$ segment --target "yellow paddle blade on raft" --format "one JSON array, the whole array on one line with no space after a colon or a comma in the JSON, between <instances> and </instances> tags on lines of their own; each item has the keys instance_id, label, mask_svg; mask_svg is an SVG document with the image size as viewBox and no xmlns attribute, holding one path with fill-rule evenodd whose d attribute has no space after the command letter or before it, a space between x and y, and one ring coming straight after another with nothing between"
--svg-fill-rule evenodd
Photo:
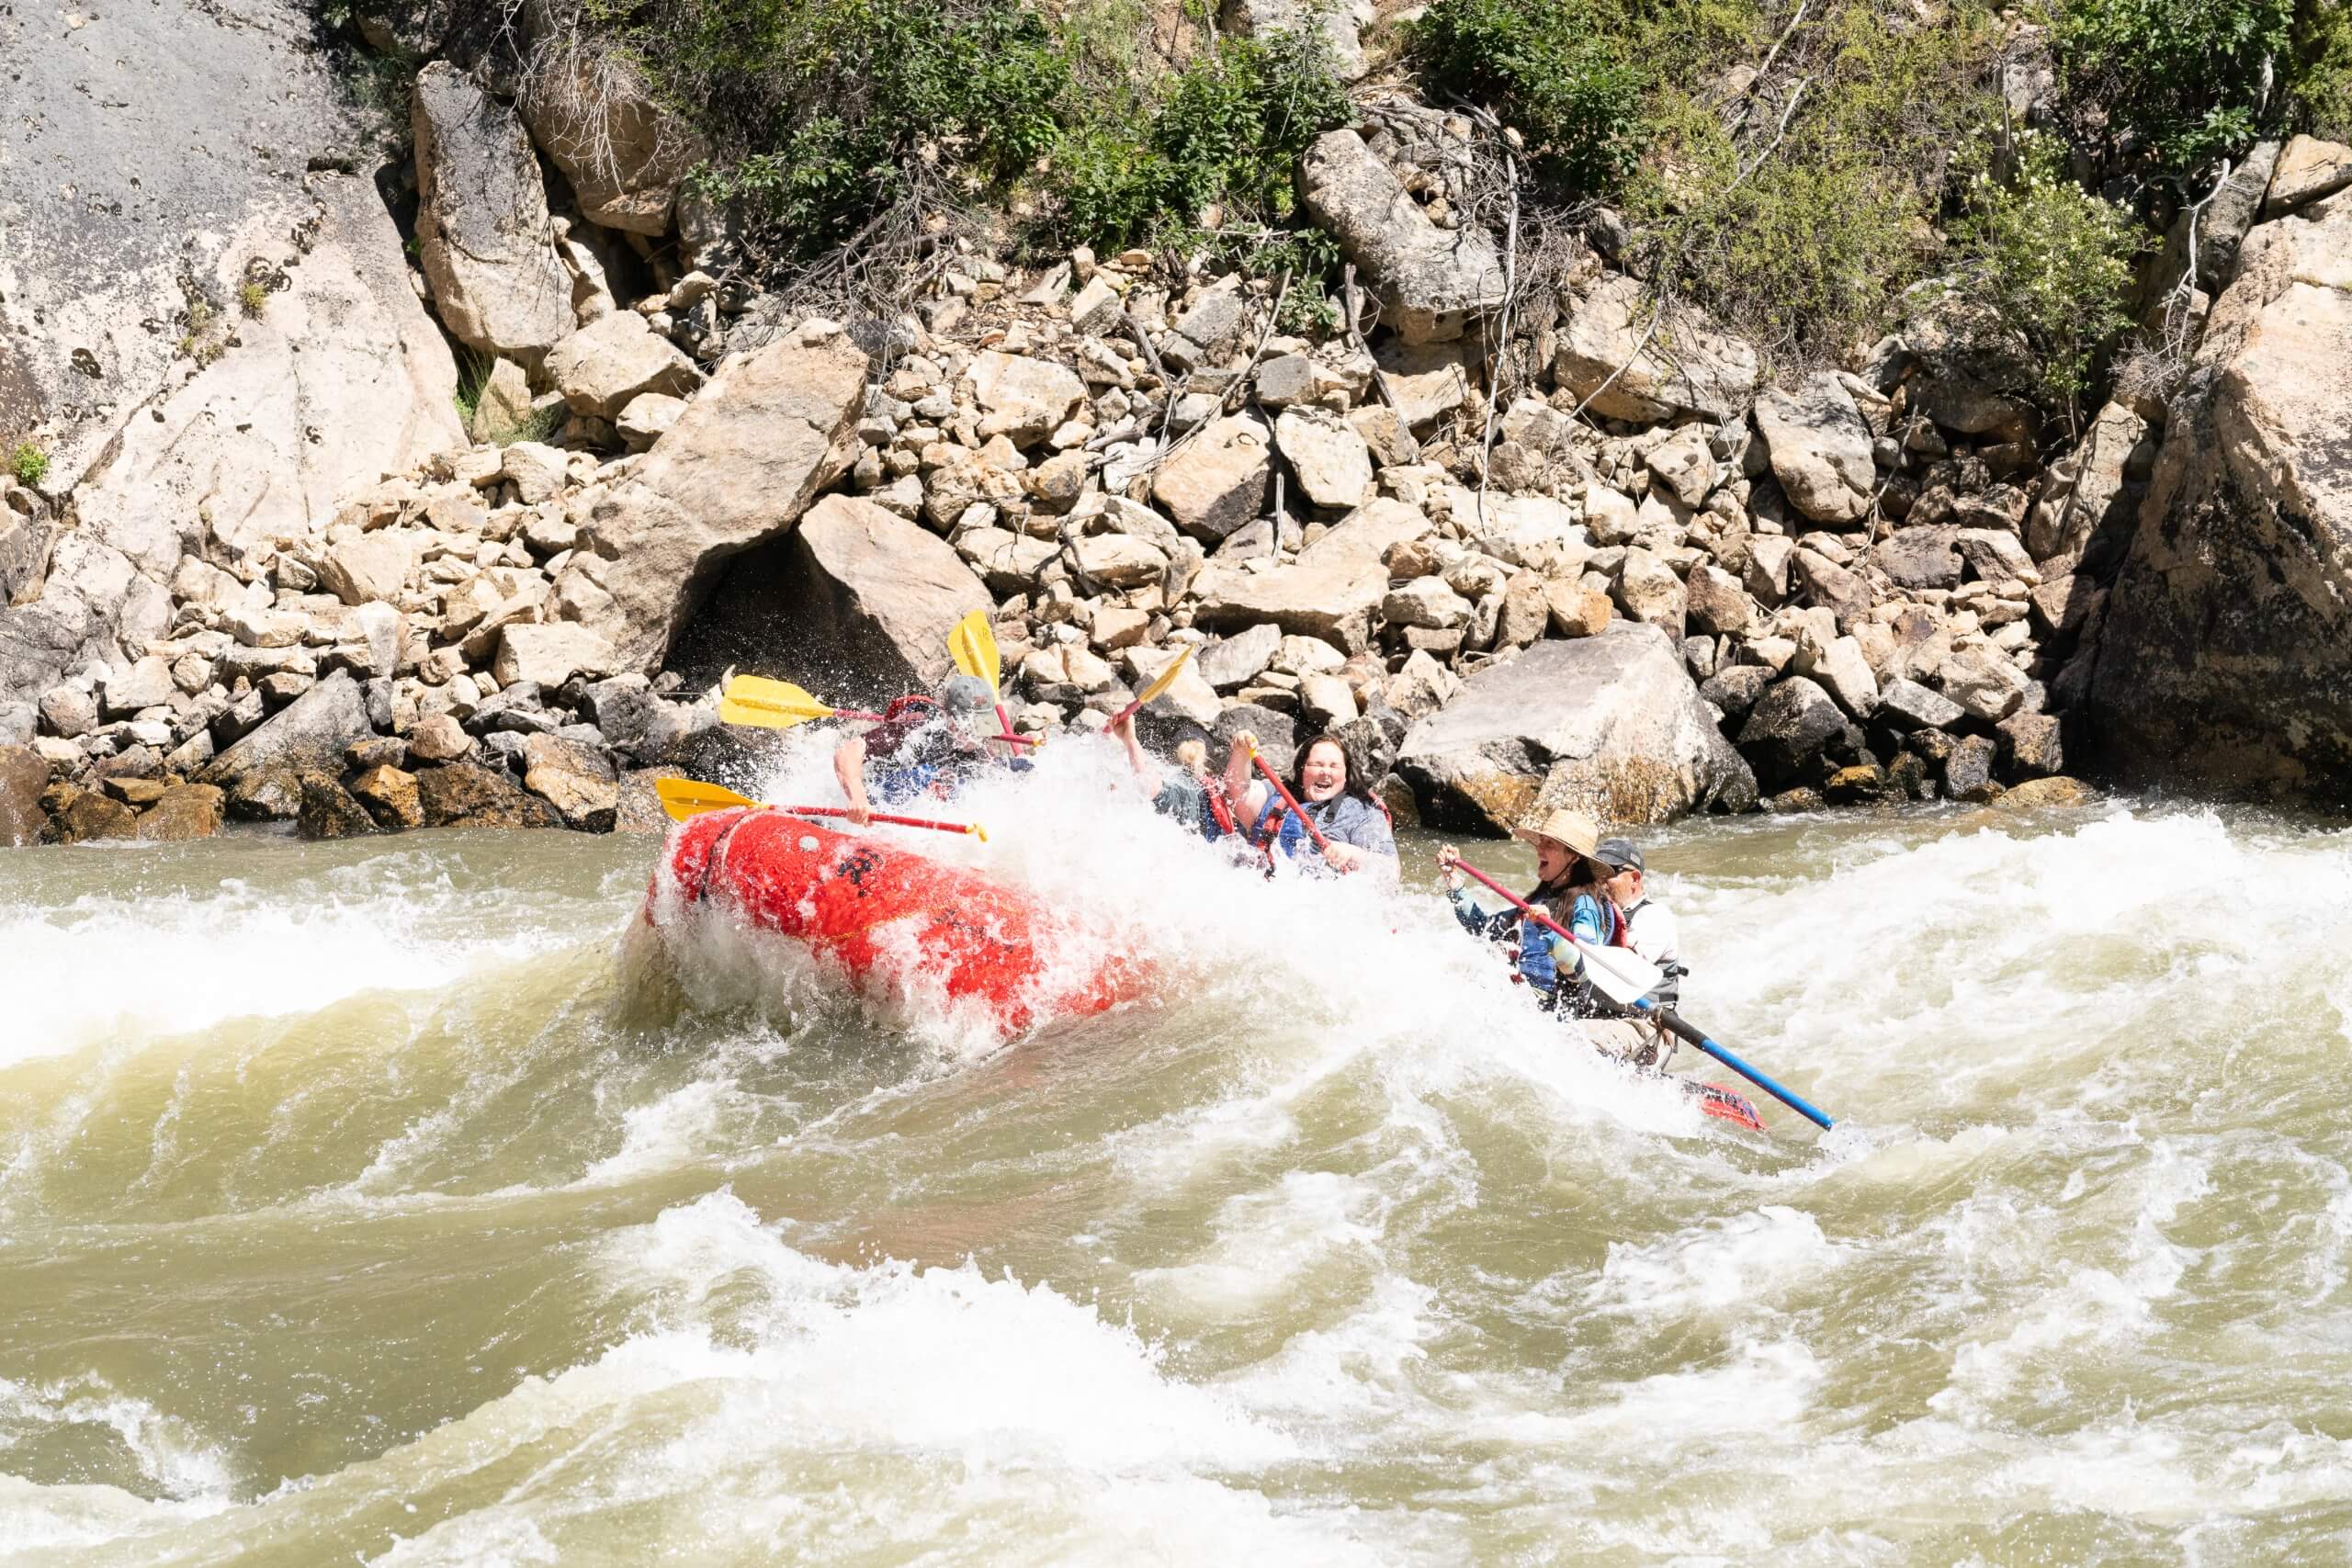
<instances>
[{"instance_id":1,"label":"yellow paddle blade on raft","mask_svg":"<svg viewBox=\"0 0 2352 1568\"><path fill-rule=\"evenodd\" d=\"M948 649L960 672L982 680L995 693L1001 690L1001 665L1000 653L986 612L976 609L960 621L948 635Z\"/></svg>"},{"instance_id":2,"label":"yellow paddle blade on raft","mask_svg":"<svg viewBox=\"0 0 2352 1568\"><path fill-rule=\"evenodd\" d=\"M787 729L812 720L831 717L837 711L795 683L741 674L729 682L722 694L719 716L723 723Z\"/></svg>"},{"instance_id":3,"label":"yellow paddle blade on raft","mask_svg":"<svg viewBox=\"0 0 2352 1568\"><path fill-rule=\"evenodd\" d=\"M666 813L672 819L681 821L709 811L742 807L760 807L762 804L722 786L687 779L665 778L656 781L656 793Z\"/></svg>"}]
</instances>

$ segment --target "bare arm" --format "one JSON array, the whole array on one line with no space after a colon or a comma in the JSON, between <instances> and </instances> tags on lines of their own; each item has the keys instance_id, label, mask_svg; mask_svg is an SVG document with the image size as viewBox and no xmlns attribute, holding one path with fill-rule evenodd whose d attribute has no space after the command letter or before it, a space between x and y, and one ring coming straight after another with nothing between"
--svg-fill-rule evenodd
<instances>
[{"instance_id":1,"label":"bare arm","mask_svg":"<svg viewBox=\"0 0 2352 1568\"><path fill-rule=\"evenodd\" d=\"M870 822L870 811L863 776L866 748L862 736L851 736L842 740L834 752L834 771L848 803L849 821L863 827Z\"/></svg>"},{"instance_id":2,"label":"bare arm","mask_svg":"<svg viewBox=\"0 0 2352 1568\"><path fill-rule=\"evenodd\" d=\"M1157 788L1159 783L1159 771L1152 762L1141 746L1135 731L1135 717L1131 715L1115 728L1115 732L1124 745L1131 769L1147 786Z\"/></svg>"},{"instance_id":3,"label":"bare arm","mask_svg":"<svg viewBox=\"0 0 2352 1568\"><path fill-rule=\"evenodd\" d=\"M1255 743L1254 735L1245 730L1236 735L1230 747L1224 779L1227 798L1232 803L1238 820L1245 823L1254 820L1259 810L1262 809L1262 792L1252 782L1250 756Z\"/></svg>"}]
</instances>

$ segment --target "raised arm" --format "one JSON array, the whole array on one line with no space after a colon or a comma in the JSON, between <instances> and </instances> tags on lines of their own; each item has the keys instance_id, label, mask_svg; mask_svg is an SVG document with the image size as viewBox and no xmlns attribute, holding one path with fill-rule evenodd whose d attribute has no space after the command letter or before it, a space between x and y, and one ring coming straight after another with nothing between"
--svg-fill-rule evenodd
<instances>
[{"instance_id":1,"label":"raised arm","mask_svg":"<svg viewBox=\"0 0 2352 1568\"><path fill-rule=\"evenodd\" d=\"M865 784L864 771L866 750L863 737L854 735L843 739L836 749L833 759L834 770L847 802L849 821L859 826L869 824L871 816Z\"/></svg>"}]
</instances>

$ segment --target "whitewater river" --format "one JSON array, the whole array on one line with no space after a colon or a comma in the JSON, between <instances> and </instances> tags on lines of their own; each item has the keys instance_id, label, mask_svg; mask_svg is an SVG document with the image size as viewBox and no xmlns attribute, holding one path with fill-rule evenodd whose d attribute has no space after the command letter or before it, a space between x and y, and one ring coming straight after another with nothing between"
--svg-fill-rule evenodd
<instances>
[{"instance_id":1,"label":"whitewater river","mask_svg":"<svg viewBox=\"0 0 2352 1568\"><path fill-rule=\"evenodd\" d=\"M1684 825L1652 840L1696 971L1686 1011L1841 1118L1826 1136L1768 1103L1769 1140L1701 1118L1673 1089L1623 1076L1539 1018L1430 897L1250 880L1104 790L1103 760L1073 744L1023 800L983 799L993 844L927 843L1042 888L1153 976L1152 1002L995 1049L944 1020L849 1002L789 956L745 941L670 964L628 939L658 846L650 839L451 833L324 845L272 837L0 854L0 1564L1530 1563L2278 1563L2352 1559L2351 835L2144 800L2032 815L1975 810ZM1473 857L1522 878L1525 852L1484 844ZM1408 844L1411 883L1429 886L1427 839Z\"/></svg>"}]
</instances>

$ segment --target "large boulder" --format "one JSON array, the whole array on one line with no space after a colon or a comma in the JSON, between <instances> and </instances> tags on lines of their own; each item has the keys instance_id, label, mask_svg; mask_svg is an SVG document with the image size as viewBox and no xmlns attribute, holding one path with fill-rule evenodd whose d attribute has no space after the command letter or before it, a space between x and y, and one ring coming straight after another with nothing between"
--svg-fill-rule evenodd
<instances>
[{"instance_id":1,"label":"large boulder","mask_svg":"<svg viewBox=\"0 0 2352 1568\"><path fill-rule=\"evenodd\" d=\"M1469 222L1453 231L1442 230L1429 219L1384 162L1351 129L1327 132L1308 147L1299 173L1305 204L1318 223L1334 235L1348 258L1363 269L1382 310L1382 320L1408 344L1459 339L1472 320L1499 310L1504 297L1505 270L1493 242L1482 225Z\"/></svg>"},{"instance_id":2,"label":"large boulder","mask_svg":"<svg viewBox=\"0 0 2352 1568\"><path fill-rule=\"evenodd\" d=\"M1759 361L1751 344L1720 331L1695 310L1677 306L1664 321L1654 319L1658 307L1646 298L1639 279L1612 274L1593 285L1581 299L1563 299L1566 318L1558 338L1554 368L1558 383L1603 417L1652 423L1694 412L1721 423L1745 412L1759 382Z\"/></svg>"},{"instance_id":3,"label":"large boulder","mask_svg":"<svg viewBox=\"0 0 2352 1568\"><path fill-rule=\"evenodd\" d=\"M350 744L373 735L364 691L346 671L337 671L323 679L280 712L217 755L204 770L205 780L226 784L243 775L267 773L307 767L337 768Z\"/></svg>"},{"instance_id":4,"label":"large boulder","mask_svg":"<svg viewBox=\"0 0 2352 1568\"><path fill-rule=\"evenodd\" d=\"M468 762L456 762L425 770L415 776L419 807L425 827L455 826L504 829L562 826L562 818L549 803L526 791L504 773Z\"/></svg>"},{"instance_id":5,"label":"large boulder","mask_svg":"<svg viewBox=\"0 0 2352 1568\"><path fill-rule=\"evenodd\" d=\"M417 221L418 254L443 323L458 339L480 352L504 355L533 367L574 327L571 276L559 259L537 158L518 117L447 61L435 61L416 74L411 99L420 204Z\"/></svg>"},{"instance_id":6,"label":"large boulder","mask_svg":"<svg viewBox=\"0 0 2352 1568\"><path fill-rule=\"evenodd\" d=\"M1751 707L1738 735L1738 749L1754 769L1759 785L1770 793L1793 784L1820 783L1828 774L1822 760L1837 762L1851 760L1855 734L1844 712L1822 686L1804 676L1791 676L1770 686Z\"/></svg>"},{"instance_id":7,"label":"large boulder","mask_svg":"<svg viewBox=\"0 0 2352 1568\"><path fill-rule=\"evenodd\" d=\"M812 330L728 363L623 481L598 498L571 563L557 584L557 598L574 609L574 617L609 639L623 668L658 669L686 616L708 592L725 560L788 530L820 492L848 468L856 452L855 423L864 404L866 357L838 330Z\"/></svg>"},{"instance_id":8,"label":"large boulder","mask_svg":"<svg viewBox=\"0 0 2352 1568\"><path fill-rule=\"evenodd\" d=\"M1616 824L1661 823L1716 799L1742 795L1744 769L1722 740L1671 640L1657 628L1620 621L1590 638L1538 643L1516 659L1475 673L1447 705L1419 719L1406 736L1394 766L1411 786L1426 823L1439 829L1506 831L1540 810L1564 806Z\"/></svg>"},{"instance_id":9,"label":"large boulder","mask_svg":"<svg viewBox=\"0 0 2352 1568\"><path fill-rule=\"evenodd\" d=\"M612 420L642 393L682 399L703 383L701 372L666 338L653 332L643 316L633 310L611 310L556 344L547 355L546 373L573 413Z\"/></svg>"},{"instance_id":10,"label":"large boulder","mask_svg":"<svg viewBox=\"0 0 2352 1568\"><path fill-rule=\"evenodd\" d=\"M1794 389L1768 388L1757 400L1753 415L1773 470L1790 502L1809 518L1830 523L1854 522L1869 512L1875 478L1871 434L1845 387L1833 373L1824 371L1808 376Z\"/></svg>"},{"instance_id":11,"label":"large boulder","mask_svg":"<svg viewBox=\"0 0 2352 1568\"><path fill-rule=\"evenodd\" d=\"M1301 553L1294 564L1256 571L1246 562L1212 561L1194 581L1195 625L1205 630L1237 630L1270 621L1286 633L1324 639L1352 654L1369 646L1373 615L1388 591L1387 552L1399 543L1426 536L1434 525L1425 514L1404 502L1383 499L1360 507Z\"/></svg>"},{"instance_id":12,"label":"large boulder","mask_svg":"<svg viewBox=\"0 0 2352 1568\"><path fill-rule=\"evenodd\" d=\"M777 620L801 652L791 667L822 670L842 688L891 695L934 685L955 671L945 641L955 625L974 610L988 611L994 605L986 587L944 540L869 502L831 494L811 508L784 548L787 562Z\"/></svg>"},{"instance_id":13,"label":"large boulder","mask_svg":"<svg viewBox=\"0 0 2352 1568\"><path fill-rule=\"evenodd\" d=\"M707 152L698 138L679 118L662 107L626 57L582 42L579 30L554 28L535 46L516 105L532 138L570 180L583 216L605 227L656 238L667 232L680 184Z\"/></svg>"},{"instance_id":14,"label":"large boulder","mask_svg":"<svg viewBox=\"0 0 2352 1568\"><path fill-rule=\"evenodd\" d=\"M2088 677L2090 726L2109 766L2130 778L2179 782L2230 794L2339 807L2352 804L2352 467L2345 449L2352 400L2352 202L2335 199L2254 229L2243 244L2235 279L2218 300L2194 367L2170 412L2165 437L2131 544L2105 602Z\"/></svg>"}]
</instances>

